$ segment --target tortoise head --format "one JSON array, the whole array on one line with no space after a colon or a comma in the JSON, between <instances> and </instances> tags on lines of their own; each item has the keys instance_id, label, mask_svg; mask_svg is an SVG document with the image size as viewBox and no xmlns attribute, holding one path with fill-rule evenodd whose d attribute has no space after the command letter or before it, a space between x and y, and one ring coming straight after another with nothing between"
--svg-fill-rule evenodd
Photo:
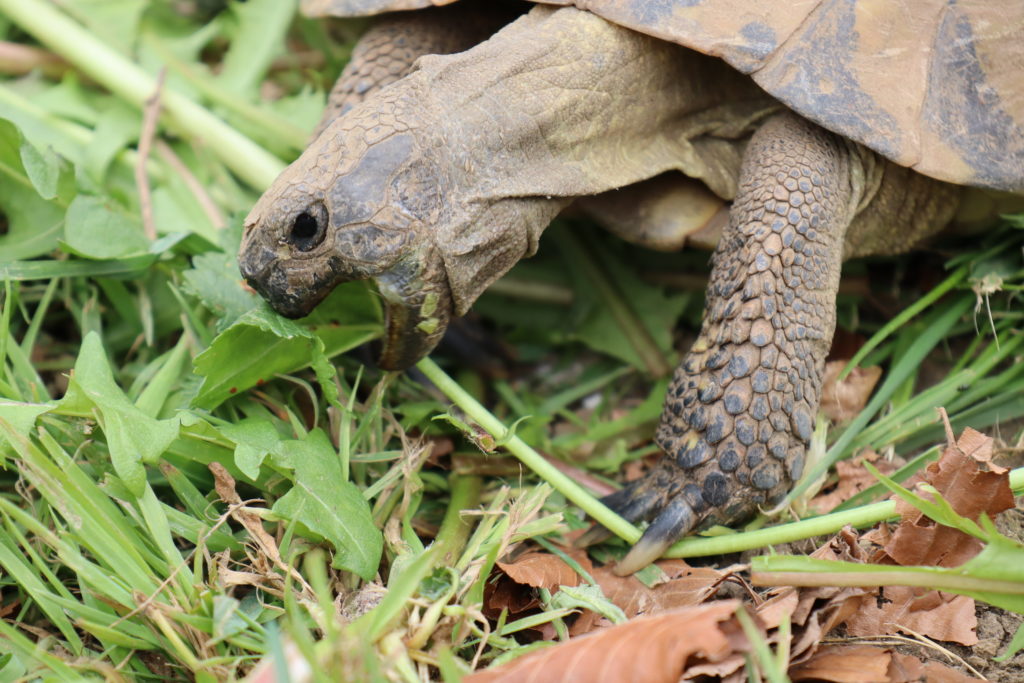
<instances>
[{"instance_id":1,"label":"tortoise head","mask_svg":"<svg viewBox=\"0 0 1024 683\"><path fill-rule=\"evenodd\" d=\"M334 122L274 183L248 215L238 261L243 278L280 314L292 318L304 317L340 283L373 277L386 304L386 332L379 364L386 369L403 369L430 352L446 330L453 303L444 267L426 228L437 222L441 207L437 163L421 149L413 132L403 126L383 126L380 121L362 122L359 117L345 117Z\"/></svg>"}]
</instances>

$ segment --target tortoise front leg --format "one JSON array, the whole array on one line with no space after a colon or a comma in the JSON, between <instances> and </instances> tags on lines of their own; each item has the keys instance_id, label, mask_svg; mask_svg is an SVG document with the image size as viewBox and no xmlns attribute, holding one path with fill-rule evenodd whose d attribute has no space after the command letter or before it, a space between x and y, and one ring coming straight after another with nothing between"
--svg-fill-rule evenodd
<instances>
[{"instance_id":1,"label":"tortoise front leg","mask_svg":"<svg viewBox=\"0 0 1024 683\"><path fill-rule=\"evenodd\" d=\"M336 119L377 91L403 78L411 72L414 64L422 56L432 54L445 55L464 51L485 39L514 17L513 11L504 5L487 7L460 4L455 6L430 8L413 12L398 12L379 16L354 47L351 57L329 94L327 106L313 136L314 140Z\"/></svg>"},{"instance_id":2,"label":"tortoise front leg","mask_svg":"<svg viewBox=\"0 0 1024 683\"><path fill-rule=\"evenodd\" d=\"M880 160L872 154L790 113L773 117L754 135L745 154L738 195L730 213L730 221L715 252L701 333L673 377L655 439L665 454L651 474L607 498L608 504L632 521L654 518L642 538L615 570L629 574L658 558L668 545L700 524L737 522L780 500L801 475L819 403L823 369L835 327L835 300L848 228L853 224L860 252L883 252L900 247L945 224L949 216L926 208L954 206L937 188L944 186ZM893 232L904 235L894 245Z\"/></svg>"}]
</instances>

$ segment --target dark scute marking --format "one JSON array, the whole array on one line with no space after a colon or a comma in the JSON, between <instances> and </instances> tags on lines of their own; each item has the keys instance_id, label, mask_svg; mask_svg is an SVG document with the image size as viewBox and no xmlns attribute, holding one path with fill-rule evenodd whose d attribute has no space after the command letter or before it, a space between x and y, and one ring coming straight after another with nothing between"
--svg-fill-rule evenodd
<instances>
[{"instance_id":1,"label":"dark scute marking","mask_svg":"<svg viewBox=\"0 0 1024 683\"><path fill-rule=\"evenodd\" d=\"M701 464L707 460L711 452L710 448L705 440L698 438L694 444L690 447L685 448L679 455L677 461L680 467L687 469L691 469Z\"/></svg>"},{"instance_id":2,"label":"dark scute marking","mask_svg":"<svg viewBox=\"0 0 1024 683\"><path fill-rule=\"evenodd\" d=\"M735 432L737 437L742 444L747 445L753 444L756 438L756 422L745 416L740 416L735 423Z\"/></svg>"},{"instance_id":3,"label":"dark scute marking","mask_svg":"<svg viewBox=\"0 0 1024 683\"><path fill-rule=\"evenodd\" d=\"M362 158L351 171L338 179L329 192L328 196L331 225L336 228L355 223L369 221L385 203L390 180L409 156L414 141L410 134L396 134L370 146Z\"/></svg>"},{"instance_id":4,"label":"dark scute marking","mask_svg":"<svg viewBox=\"0 0 1024 683\"><path fill-rule=\"evenodd\" d=\"M676 7L692 7L702 5L705 0L646 0L642 2L623 3L636 24L628 21L627 25L632 25L639 28L644 26L655 27L671 17ZM610 15L618 14L614 10L606 13ZM598 10L597 14L606 14Z\"/></svg>"},{"instance_id":5,"label":"dark scute marking","mask_svg":"<svg viewBox=\"0 0 1024 683\"><path fill-rule=\"evenodd\" d=\"M924 125L959 153L975 172L973 182L994 188L1019 191L1024 189L1024 178L1019 170L1024 167L1024 130L1005 109L999 92L987 84L986 75L975 48L975 37L968 17L951 3L945 9L942 22L932 44L931 71L921 114Z\"/></svg>"},{"instance_id":6,"label":"dark scute marking","mask_svg":"<svg viewBox=\"0 0 1024 683\"><path fill-rule=\"evenodd\" d=\"M780 482L780 468L777 463L772 462L756 470L752 473L751 482L754 487L761 490L768 490L775 487Z\"/></svg>"},{"instance_id":7,"label":"dark scute marking","mask_svg":"<svg viewBox=\"0 0 1024 683\"><path fill-rule=\"evenodd\" d=\"M703 488L703 497L706 502L712 506L717 507L727 503L729 496L729 488L727 479L721 472L712 472L705 477Z\"/></svg>"},{"instance_id":8,"label":"dark scute marking","mask_svg":"<svg viewBox=\"0 0 1024 683\"><path fill-rule=\"evenodd\" d=\"M735 471L739 467L741 460L739 452L734 444L728 443L726 447L721 452L718 458L718 465L721 470L727 472Z\"/></svg>"},{"instance_id":9,"label":"dark scute marking","mask_svg":"<svg viewBox=\"0 0 1024 683\"><path fill-rule=\"evenodd\" d=\"M895 158L903 145L901 132L892 116L876 104L874 99L864 90L849 67L858 51L860 37L855 28L855 0L832 0L821 5L808 19L805 32L789 41L785 48L785 58L772 68L754 72L753 79L771 94L796 111L826 128L861 142L887 157Z\"/></svg>"}]
</instances>

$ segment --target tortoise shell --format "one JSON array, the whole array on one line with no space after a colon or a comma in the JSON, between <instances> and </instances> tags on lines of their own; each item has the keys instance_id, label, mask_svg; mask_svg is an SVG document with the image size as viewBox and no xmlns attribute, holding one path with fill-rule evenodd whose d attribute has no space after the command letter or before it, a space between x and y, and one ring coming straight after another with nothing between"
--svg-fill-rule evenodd
<instances>
[{"instance_id":1,"label":"tortoise shell","mask_svg":"<svg viewBox=\"0 0 1024 683\"><path fill-rule=\"evenodd\" d=\"M1024 188L1024 3L994 3L989 0L915 0L911 3L895 3L884 0L799 0L783 5L730 0L545 0L547 4L574 5L618 24L725 60L791 109L823 127L863 144L901 165L947 182L1021 192ZM303 0L303 11L314 16L357 16L451 3L447 0Z\"/></svg>"}]
</instances>

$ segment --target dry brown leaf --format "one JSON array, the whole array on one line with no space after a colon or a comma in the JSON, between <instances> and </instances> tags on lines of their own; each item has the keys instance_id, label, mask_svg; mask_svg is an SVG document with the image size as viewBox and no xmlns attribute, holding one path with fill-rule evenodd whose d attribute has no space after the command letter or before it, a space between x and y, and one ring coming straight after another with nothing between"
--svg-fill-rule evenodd
<instances>
[{"instance_id":1,"label":"dry brown leaf","mask_svg":"<svg viewBox=\"0 0 1024 683\"><path fill-rule=\"evenodd\" d=\"M729 600L652 616L642 617L534 652L499 667L474 673L463 679L465 683L521 683L569 680L579 683L593 682L674 683L692 666L721 661L738 651L746 651L749 646L734 615L739 601Z\"/></svg>"},{"instance_id":2,"label":"dry brown leaf","mask_svg":"<svg viewBox=\"0 0 1024 683\"><path fill-rule=\"evenodd\" d=\"M698 605L713 596L728 573L714 569L690 567L680 560L670 560L657 563L670 578L652 587L648 587L632 575L625 577L616 576L608 567L597 568L590 572L606 597L623 611L628 619L640 615L653 615L684 607ZM581 635L607 623L598 614L587 611L580 615L570 630L571 636Z\"/></svg>"},{"instance_id":3,"label":"dry brown leaf","mask_svg":"<svg viewBox=\"0 0 1024 683\"><path fill-rule=\"evenodd\" d=\"M966 455L981 463L985 464L989 470L997 474L1003 473L1007 469L991 462L995 451L993 439L969 427L961 433L956 445L958 449Z\"/></svg>"},{"instance_id":4,"label":"dry brown leaf","mask_svg":"<svg viewBox=\"0 0 1024 683\"><path fill-rule=\"evenodd\" d=\"M881 460L879 455L875 451L868 450L851 460L839 461L836 465L838 480L835 486L826 493L819 494L810 501L809 506L811 510L820 513L828 513L838 505L863 490L877 483L877 479L863 466L864 461L871 463L883 474L889 475L897 469L895 464L887 460Z\"/></svg>"},{"instance_id":5,"label":"dry brown leaf","mask_svg":"<svg viewBox=\"0 0 1024 683\"><path fill-rule=\"evenodd\" d=\"M579 574L558 556L550 553L537 551L525 553L512 562L497 562L497 566L510 578L517 583L539 588L556 589L561 585L572 586L578 586L582 580ZM583 565L583 569L591 570L589 559ZM578 562L587 556L580 553L580 557L573 558Z\"/></svg>"},{"instance_id":6,"label":"dry brown leaf","mask_svg":"<svg viewBox=\"0 0 1024 683\"><path fill-rule=\"evenodd\" d=\"M865 368L858 367L853 369L848 376L841 381L837 382L838 375L847 364L848 360L830 360L826 364L821 396L820 410L833 422L839 424L850 420L861 412L882 374L881 366L873 366Z\"/></svg>"},{"instance_id":7,"label":"dry brown leaf","mask_svg":"<svg viewBox=\"0 0 1024 683\"><path fill-rule=\"evenodd\" d=\"M856 588L820 587L801 588L783 587L769 591L770 598L757 608L757 615L768 628L776 628L784 616L788 616L791 624L790 661L794 664L807 660L816 652L822 638L836 626L858 612L863 605L874 601L874 589ZM864 554L859 545L856 532L847 527L810 556L818 559L825 559L864 562ZM777 643L778 633L770 633L769 640Z\"/></svg>"},{"instance_id":8,"label":"dry brown leaf","mask_svg":"<svg viewBox=\"0 0 1024 683\"><path fill-rule=\"evenodd\" d=\"M960 672L938 662L932 661L924 664L924 671L922 677L919 679L921 683L978 683L979 679Z\"/></svg>"},{"instance_id":9,"label":"dry brown leaf","mask_svg":"<svg viewBox=\"0 0 1024 683\"><path fill-rule=\"evenodd\" d=\"M856 636L869 636L886 635L902 631L910 635L917 633L933 639L960 643L970 647L978 642L976 631L977 623L973 599L966 596L948 594L933 590L901 586L885 586L882 591L883 602L879 605L873 601L865 604L846 621L848 635Z\"/></svg>"},{"instance_id":10,"label":"dry brown leaf","mask_svg":"<svg viewBox=\"0 0 1024 683\"><path fill-rule=\"evenodd\" d=\"M513 615L538 607L540 602L537 592L530 587L517 583L502 574L496 581L486 583L484 598L484 613L491 618L496 618L504 609Z\"/></svg>"},{"instance_id":11,"label":"dry brown leaf","mask_svg":"<svg viewBox=\"0 0 1024 683\"><path fill-rule=\"evenodd\" d=\"M485 591L485 612L490 616L497 616L504 608L511 614L518 614L537 607L540 603L535 588L555 590L561 585L578 586L583 579L564 561L556 555L547 552L531 551L519 556L513 561L496 563L501 573L495 581L488 582ZM586 571L592 574L594 570L592 563L583 549L562 547L562 549Z\"/></svg>"},{"instance_id":12,"label":"dry brown leaf","mask_svg":"<svg viewBox=\"0 0 1024 683\"><path fill-rule=\"evenodd\" d=\"M792 681L812 680L817 681L826 681L834 683L886 683L890 682L889 671L891 655L887 650L871 646L826 646L805 662L790 668L789 675Z\"/></svg>"},{"instance_id":13,"label":"dry brown leaf","mask_svg":"<svg viewBox=\"0 0 1024 683\"><path fill-rule=\"evenodd\" d=\"M956 444L948 444L940 460L929 465L925 471L925 480L932 485L957 513L976 521L983 512L991 518L1003 511L1014 507L1015 503L1007 472L996 473L984 458L991 458L992 440L973 430L965 430ZM903 519L884 549L887 555L899 565L923 565L947 567L959 566L976 555L983 545L980 541L957 530L937 524L900 499L897 503L897 509Z\"/></svg>"}]
</instances>

